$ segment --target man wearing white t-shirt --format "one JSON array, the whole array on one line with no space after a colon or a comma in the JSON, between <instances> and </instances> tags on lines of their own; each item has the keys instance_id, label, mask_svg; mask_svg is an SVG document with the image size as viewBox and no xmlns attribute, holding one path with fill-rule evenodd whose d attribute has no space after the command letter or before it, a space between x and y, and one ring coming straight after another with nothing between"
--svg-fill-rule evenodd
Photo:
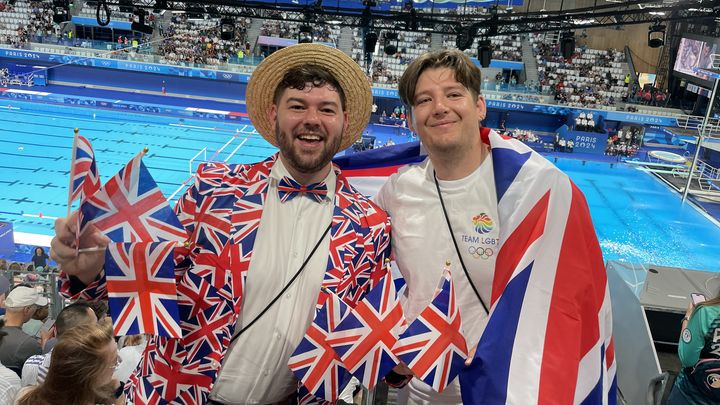
<instances>
[{"instance_id":1,"label":"man wearing white t-shirt","mask_svg":"<svg viewBox=\"0 0 720 405\"><path fill-rule=\"evenodd\" d=\"M411 323L433 299L446 261L450 261L457 303L462 321L462 329L470 354L459 376L440 395L418 378L413 378L397 397L400 404L495 404L570 403L587 397L584 386L599 375L602 392L610 392L614 369L599 369L613 363L600 353L579 348L571 336L580 335L580 325L599 322L603 329L592 338L611 347L609 305L602 299L605 276L602 257L582 193L556 167L518 141L500 135L479 125L486 115L486 103L479 93L481 82L480 70L459 50L441 50L421 55L408 66L399 83L399 95L408 110L410 128L418 134L429 158L418 164L406 166L390 177L377 194L376 201L389 213L393 221L392 250L407 285L406 319ZM564 315L573 321L560 336L554 319L565 321ZM564 232L574 235L579 246L556 237ZM408 375L413 372L402 363L393 372ZM586 378L586 363L599 372ZM577 374L560 377L567 370L573 370ZM523 314L518 320L509 308ZM517 285L523 286L523 293L517 293ZM558 354L568 355L560 362Z\"/></svg>"},{"instance_id":2,"label":"man wearing white t-shirt","mask_svg":"<svg viewBox=\"0 0 720 405\"><path fill-rule=\"evenodd\" d=\"M418 134L430 157L423 162L402 169L387 182L378 193L377 202L390 213L394 221L392 244L398 266L408 286L408 306L405 311L408 321L414 320L432 299L442 273L444 261L451 260L458 305L462 318L474 322L464 322L464 334L469 348L475 346L485 326L496 251L499 241L497 222L497 204L493 181L493 169L488 146L482 143L479 135L480 122L486 115L485 102L476 89L480 88L480 74L474 75L469 71L456 73L449 67L438 67L416 73L416 84L412 90L408 89L407 77L411 72L404 75L399 87L402 98L409 92L413 95L404 102L410 106L409 122L412 130ZM418 379L410 381L408 403L427 404L462 404L457 379L440 395ZM449 237L445 211L453 229L457 250ZM458 250L472 279L471 284L462 269L458 257ZM470 82L468 86L456 81L455 76L464 73ZM439 203L438 188L445 208Z\"/></svg>"}]
</instances>

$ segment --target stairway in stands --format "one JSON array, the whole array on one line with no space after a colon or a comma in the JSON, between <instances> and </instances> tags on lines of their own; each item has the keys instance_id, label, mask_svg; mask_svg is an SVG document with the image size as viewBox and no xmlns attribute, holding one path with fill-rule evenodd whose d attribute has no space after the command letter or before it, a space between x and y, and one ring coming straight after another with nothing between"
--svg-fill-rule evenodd
<instances>
[{"instance_id":1,"label":"stairway in stands","mask_svg":"<svg viewBox=\"0 0 720 405\"><path fill-rule=\"evenodd\" d=\"M353 35L353 31L352 27L347 26L343 26L341 29L340 34L337 45L339 49L352 58Z\"/></svg>"},{"instance_id":2,"label":"stairway in stands","mask_svg":"<svg viewBox=\"0 0 720 405\"><path fill-rule=\"evenodd\" d=\"M523 35L521 40L522 44L522 59L524 66L526 77L525 79L527 83L531 81L537 83L539 82L538 78L537 61L534 55L530 41L527 36Z\"/></svg>"},{"instance_id":3,"label":"stairway in stands","mask_svg":"<svg viewBox=\"0 0 720 405\"><path fill-rule=\"evenodd\" d=\"M259 35L260 35L261 29L263 25L264 19L256 18L252 18L251 24L247 30L247 41L254 46Z\"/></svg>"}]
</instances>

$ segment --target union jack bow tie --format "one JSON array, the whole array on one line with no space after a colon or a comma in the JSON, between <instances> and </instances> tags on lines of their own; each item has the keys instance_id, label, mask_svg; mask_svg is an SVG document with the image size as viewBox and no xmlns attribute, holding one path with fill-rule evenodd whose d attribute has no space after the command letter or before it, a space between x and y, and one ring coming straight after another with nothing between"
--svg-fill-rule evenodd
<instances>
[{"instance_id":1,"label":"union jack bow tie","mask_svg":"<svg viewBox=\"0 0 720 405\"><path fill-rule=\"evenodd\" d=\"M278 192L281 202L285 202L291 200L297 196L303 194L313 199L319 203L327 196L327 187L325 182L314 183L309 185L302 185L288 177L283 177L278 184Z\"/></svg>"}]
</instances>

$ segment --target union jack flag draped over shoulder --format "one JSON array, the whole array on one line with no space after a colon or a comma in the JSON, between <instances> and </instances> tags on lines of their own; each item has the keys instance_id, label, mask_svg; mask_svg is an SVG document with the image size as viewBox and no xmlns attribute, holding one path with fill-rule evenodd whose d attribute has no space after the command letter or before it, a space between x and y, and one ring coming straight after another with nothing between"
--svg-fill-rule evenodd
<instances>
[{"instance_id":1,"label":"union jack flag draped over shoulder","mask_svg":"<svg viewBox=\"0 0 720 405\"><path fill-rule=\"evenodd\" d=\"M483 128L480 133L484 143L490 145L498 207L501 245L498 253L492 286L490 316L471 365L460 373L463 404L519 404L542 403L583 404L613 404L616 399L616 366L612 336L612 319L609 290L601 252L584 196L574 183L551 163L522 143ZM336 161L353 183L367 184L364 194L374 195L385 176L390 176L396 163L422 159L419 145L401 144L340 159Z\"/></svg>"},{"instance_id":2,"label":"union jack flag draped over shoulder","mask_svg":"<svg viewBox=\"0 0 720 405\"><path fill-rule=\"evenodd\" d=\"M524 404L531 403L602 404L615 402L616 382L610 299L603 258L584 196L574 183L551 163L522 143L486 130L482 140L491 146L491 150L497 198L501 240L492 284L489 320L477 348L472 364L459 375L464 404Z\"/></svg>"},{"instance_id":3,"label":"union jack flag draped over shoulder","mask_svg":"<svg viewBox=\"0 0 720 405\"><path fill-rule=\"evenodd\" d=\"M100 189L100 180L95 160L94 153L90 141L81 135L77 135L73 144L71 170L70 190L68 197L68 206L78 198L85 199L91 196Z\"/></svg>"},{"instance_id":4,"label":"union jack flag draped over shoulder","mask_svg":"<svg viewBox=\"0 0 720 405\"><path fill-rule=\"evenodd\" d=\"M92 223L114 242L186 241L188 235L142 161L143 152L136 156L119 172L112 178L97 192L81 203L81 228L85 229L88 223Z\"/></svg>"}]
</instances>

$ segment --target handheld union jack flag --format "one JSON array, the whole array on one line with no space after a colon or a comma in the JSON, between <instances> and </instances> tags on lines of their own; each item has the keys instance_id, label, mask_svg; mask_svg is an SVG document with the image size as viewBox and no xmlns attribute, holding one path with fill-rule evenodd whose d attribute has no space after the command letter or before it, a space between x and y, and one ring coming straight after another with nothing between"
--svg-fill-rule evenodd
<instances>
[{"instance_id":1,"label":"handheld union jack flag","mask_svg":"<svg viewBox=\"0 0 720 405\"><path fill-rule=\"evenodd\" d=\"M464 362L468 355L467 345L462 332L462 325L459 309L456 304L454 286L450 273L447 268L441 280L441 287L432 302L410 325L400 337L393 351L413 372L417 376L436 391L441 393L458 375L464 366Z\"/></svg>"},{"instance_id":2,"label":"handheld union jack flag","mask_svg":"<svg viewBox=\"0 0 720 405\"><path fill-rule=\"evenodd\" d=\"M89 140L83 136L77 135L74 142L72 156L70 190L68 200L68 205L79 198L87 198L93 195L96 191L100 189L100 181L93 150Z\"/></svg>"},{"instance_id":3,"label":"handheld union jack flag","mask_svg":"<svg viewBox=\"0 0 720 405\"><path fill-rule=\"evenodd\" d=\"M290 359L288 365L298 379L309 392L314 396L333 403L337 401L339 395L344 387L349 381L351 376L343 366L338 356L332 347L326 341L328 334L348 315L349 307L341 301L339 297L331 292L327 291L328 296L324 304L318 311L301 342L295 350Z\"/></svg>"},{"instance_id":4,"label":"handheld union jack flag","mask_svg":"<svg viewBox=\"0 0 720 405\"><path fill-rule=\"evenodd\" d=\"M112 178L96 193L81 203L80 209L82 216L81 228L83 229L91 222L114 242L133 242L186 241L187 233L159 189L156 183L143 163L141 153L136 156L119 172Z\"/></svg>"},{"instance_id":5,"label":"handheld union jack flag","mask_svg":"<svg viewBox=\"0 0 720 405\"><path fill-rule=\"evenodd\" d=\"M113 319L115 336L145 333L176 338L181 337L177 300L173 255L175 242L143 243L111 243L106 250L105 268L110 312Z\"/></svg>"},{"instance_id":6,"label":"handheld union jack flag","mask_svg":"<svg viewBox=\"0 0 720 405\"><path fill-rule=\"evenodd\" d=\"M398 330L405 322L403 310L397 298L394 283L391 276L388 272L379 284L374 287L363 300L359 302L339 324L328 337L328 342L335 350L340 357L345 367L369 389L373 388L377 382L385 376L399 361L391 350L398 338Z\"/></svg>"}]
</instances>

